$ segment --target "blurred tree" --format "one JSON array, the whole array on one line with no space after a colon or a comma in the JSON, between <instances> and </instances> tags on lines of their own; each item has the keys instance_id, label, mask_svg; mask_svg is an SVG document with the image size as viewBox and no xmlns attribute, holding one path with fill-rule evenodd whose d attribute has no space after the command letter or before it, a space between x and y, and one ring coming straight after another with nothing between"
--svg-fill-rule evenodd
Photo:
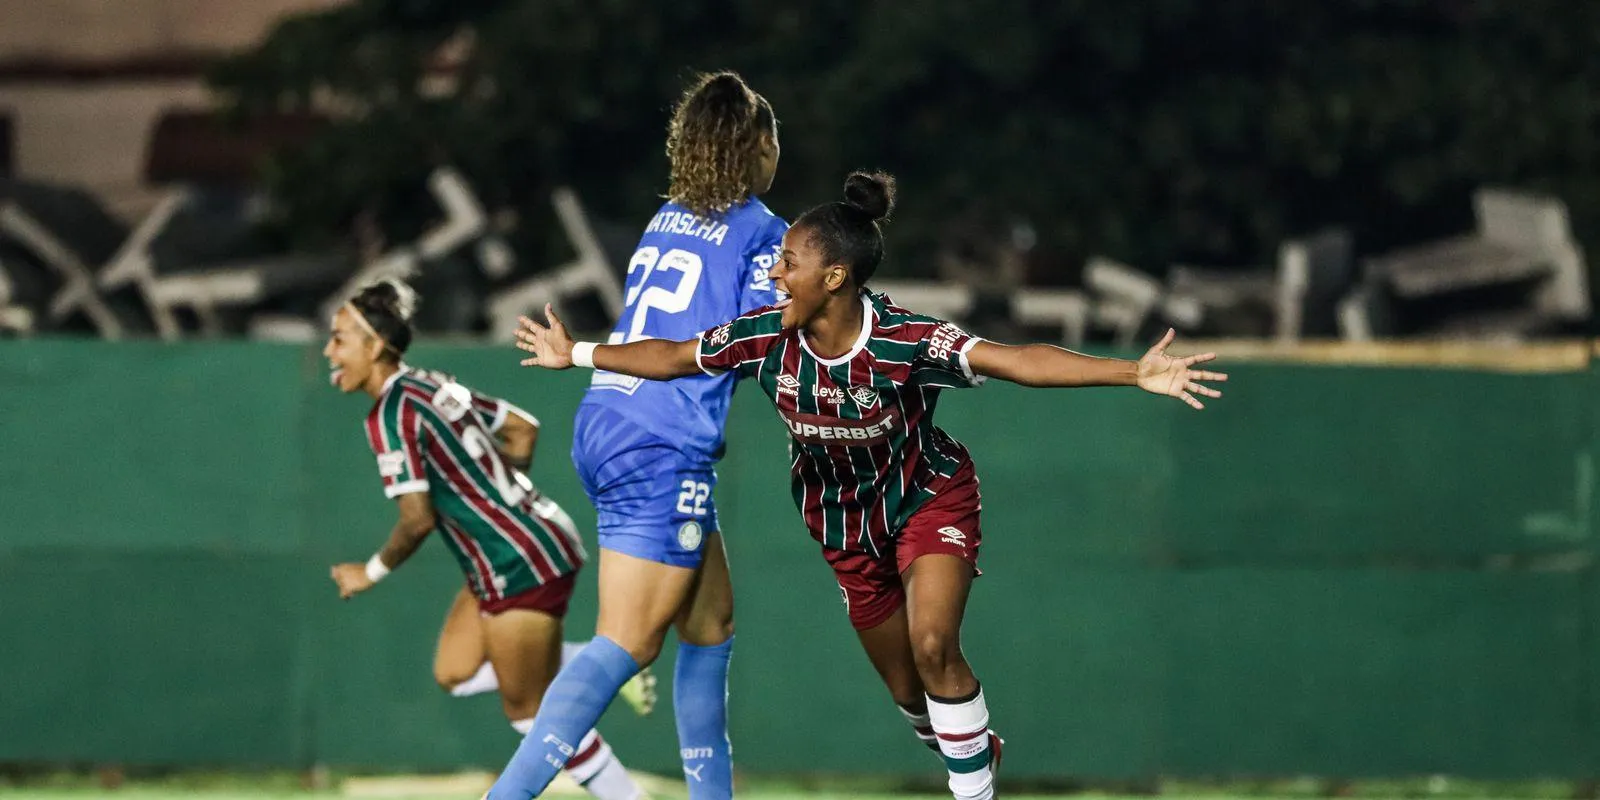
<instances>
[{"instance_id":1,"label":"blurred tree","mask_svg":"<svg viewBox=\"0 0 1600 800\"><path fill-rule=\"evenodd\" d=\"M1158 270L1174 259L1227 265L1264 261L1284 237L1332 223L1352 226L1363 250L1386 248L1470 225L1469 189L1490 182L1552 191L1568 201L1585 239L1600 229L1600 181L1596 177L1600 63L1588 55L1600 34L1600 5L1559 0L1349 0L1343 3L1293 4L1269 0L1154 0L1138 3L1067 0L897 3L886 0L772 0L761 5L682 0L669 8L636 0L357 0L348 6L287 20L257 49L220 65L214 79L237 113L316 106L337 112L339 120L315 145L277 158L265 176L282 201L284 227L302 242L338 237L363 210L396 236L414 230L429 213L420 183L434 163L446 161L464 168L490 202L545 218L549 188L567 182L605 216L643 220L665 184L662 132L670 105L691 70L737 68L774 102L784 127L784 161L772 203L787 216L835 196L845 170L866 165L896 171L905 190L889 273L925 273L946 229L980 227L1000 236L1018 219L1032 221L1044 247L1067 262L1098 251ZM448 43L466 42L452 89L430 94L423 79Z\"/></svg>"}]
</instances>

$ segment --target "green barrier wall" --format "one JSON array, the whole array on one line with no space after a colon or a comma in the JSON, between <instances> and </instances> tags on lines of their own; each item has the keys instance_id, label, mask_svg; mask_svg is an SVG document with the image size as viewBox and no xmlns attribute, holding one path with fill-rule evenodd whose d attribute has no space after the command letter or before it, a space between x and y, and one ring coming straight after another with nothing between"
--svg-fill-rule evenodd
<instances>
[{"instance_id":1,"label":"green barrier wall","mask_svg":"<svg viewBox=\"0 0 1600 800\"><path fill-rule=\"evenodd\" d=\"M1600 775L1600 594L1594 575L1595 373L1508 375L1450 371L1235 366L1229 396L1202 414L1126 390L1042 392L1001 385L946 395L939 419L976 453L985 497L984 570L967 615L966 648L987 689L995 724L1008 738L1008 774L1096 777L1245 774L1572 776ZM435 631L460 576L434 543L381 587L349 603L337 602L326 565L369 556L393 522L360 427L369 401L328 389L325 365L313 349L242 343L169 345L47 341L0 343L0 761L440 768L500 765L516 743L493 697L452 701L431 684ZM845 620L836 588L787 498L784 432L758 394L739 393L718 493L740 597L732 712L739 764L753 771L937 772L877 683ZM517 370L510 350L419 345L412 359L531 409L545 423L533 477L589 531L594 519L567 461L570 422L586 376ZM677 770L669 709L645 721L613 711L601 727L632 767ZM574 639L591 631L595 592L588 572L570 619ZM668 686L671 656L657 666Z\"/></svg>"}]
</instances>

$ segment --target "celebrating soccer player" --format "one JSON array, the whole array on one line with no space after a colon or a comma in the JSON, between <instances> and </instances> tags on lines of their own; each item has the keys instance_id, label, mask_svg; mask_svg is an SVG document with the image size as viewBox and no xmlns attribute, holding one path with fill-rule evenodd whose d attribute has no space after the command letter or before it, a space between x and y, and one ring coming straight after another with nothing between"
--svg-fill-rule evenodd
<instances>
[{"instance_id":1,"label":"celebrating soccer player","mask_svg":"<svg viewBox=\"0 0 1600 800\"><path fill-rule=\"evenodd\" d=\"M523 797L539 794L554 776L575 737L594 725L621 685L658 656L668 629L676 626L679 639L672 696L690 800L726 800L732 796L731 752L726 723L727 677L733 642L733 590L712 493L735 376L682 373L679 380L657 383L619 372L597 371L575 419L573 460L598 515L600 566L597 636L558 674L523 746L548 750L546 757L514 760L493 795ZM702 76L679 101L668 129L667 150L672 167L667 201L650 221L628 266L625 309L609 341L615 343L691 337L712 325L778 300L770 276L787 225L757 198L771 187L779 157L776 120L769 103L731 72Z\"/></svg>"},{"instance_id":2,"label":"celebrating soccer player","mask_svg":"<svg viewBox=\"0 0 1600 800\"><path fill-rule=\"evenodd\" d=\"M894 205L894 181L889 175L855 173L845 181L845 199L809 209L786 233L772 278L791 300L740 316L687 341L654 340L617 344L574 343L549 307L548 326L524 319L518 346L535 355L522 363L556 369L577 365L664 381L696 373L753 376L774 404L792 436L792 498L836 574L851 620L870 659L912 724L927 729L946 763L952 794L961 799L993 797L993 767L999 762L999 739L991 734L983 691L960 650L959 631L981 544L979 484L967 449L932 423L940 389L975 386L990 376L1032 387L1134 386L1202 408L1200 397L1221 396L1202 381L1225 381L1227 375L1193 369L1215 355L1168 356L1171 330L1137 362L1093 357L1042 344L1011 346L981 340L950 323L908 311L865 289L885 253L881 227Z\"/></svg>"},{"instance_id":3,"label":"celebrating soccer player","mask_svg":"<svg viewBox=\"0 0 1600 800\"><path fill-rule=\"evenodd\" d=\"M465 574L472 596L454 605L440 647L454 649L450 642L476 635L489 670L470 665L480 684L488 677L497 683L505 712L518 732L526 733L562 657L562 621L585 553L571 518L551 500L541 496L523 473L531 458L538 425L534 418L505 401L475 393L447 376L408 367L400 361L410 342L414 293L398 280L367 286L337 312L323 354L329 361L334 385L346 394L362 390L376 399L364 426L388 497L397 500L400 518L383 548L365 563L335 564L331 575L345 599L371 588L410 557L436 527ZM568 774L601 800L634 800L644 795L596 731L580 731L565 766Z\"/></svg>"}]
</instances>

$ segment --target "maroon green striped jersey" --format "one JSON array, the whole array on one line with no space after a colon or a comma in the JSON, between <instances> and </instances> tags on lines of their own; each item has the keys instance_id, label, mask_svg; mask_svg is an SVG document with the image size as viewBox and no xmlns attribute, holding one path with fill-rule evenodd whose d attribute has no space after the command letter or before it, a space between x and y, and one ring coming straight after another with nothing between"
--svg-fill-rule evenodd
<instances>
[{"instance_id":1,"label":"maroon green striped jersey","mask_svg":"<svg viewBox=\"0 0 1600 800\"><path fill-rule=\"evenodd\" d=\"M966 448L933 424L933 414L941 389L976 386L984 380L971 371L966 354L979 340L953 324L898 307L883 296L863 292L864 326L852 350L837 358L823 359L813 353L800 330L782 328L780 306L758 309L701 335L697 355L701 369L714 375L731 370L756 379L789 429L793 497L812 535L826 547L880 553L911 517L969 458Z\"/></svg>"},{"instance_id":2,"label":"maroon green striped jersey","mask_svg":"<svg viewBox=\"0 0 1600 800\"><path fill-rule=\"evenodd\" d=\"M442 536L479 600L492 601L524 592L577 570L586 557L573 522L554 502L542 497L525 475L506 463L496 444L495 435L510 414L534 418L503 400L478 394L445 375L404 366L386 382L366 421L366 431L388 497L427 491L434 506Z\"/></svg>"}]
</instances>

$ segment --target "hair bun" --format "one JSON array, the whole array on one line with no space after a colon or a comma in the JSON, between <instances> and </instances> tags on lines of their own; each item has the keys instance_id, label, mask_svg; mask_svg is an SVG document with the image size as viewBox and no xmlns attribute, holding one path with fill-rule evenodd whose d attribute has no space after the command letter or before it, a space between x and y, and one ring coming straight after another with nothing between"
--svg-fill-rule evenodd
<instances>
[{"instance_id":1,"label":"hair bun","mask_svg":"<svg viewBox=\"0 0 1600 800\"><path fill-rule=\"evenodd\" d=\"M867 173L858 171L848 175L844 185L845 203L862 211L874 221L886 220L894 209L896 190L895 180L892 175L882 172Z\"/></svg>"},{"instance_id":2,"label":"hair bun","mask_svg":"<svg viewBox=\"0 0 1600 800\"><path fill-rule=\"evenodd\" d=\"M391 277L381 279L370 285L361 293L370 295L374 304L404 323L410 323L417 309L417 294L414 289L400 279Z\"/></svg>"}]
</instances>

